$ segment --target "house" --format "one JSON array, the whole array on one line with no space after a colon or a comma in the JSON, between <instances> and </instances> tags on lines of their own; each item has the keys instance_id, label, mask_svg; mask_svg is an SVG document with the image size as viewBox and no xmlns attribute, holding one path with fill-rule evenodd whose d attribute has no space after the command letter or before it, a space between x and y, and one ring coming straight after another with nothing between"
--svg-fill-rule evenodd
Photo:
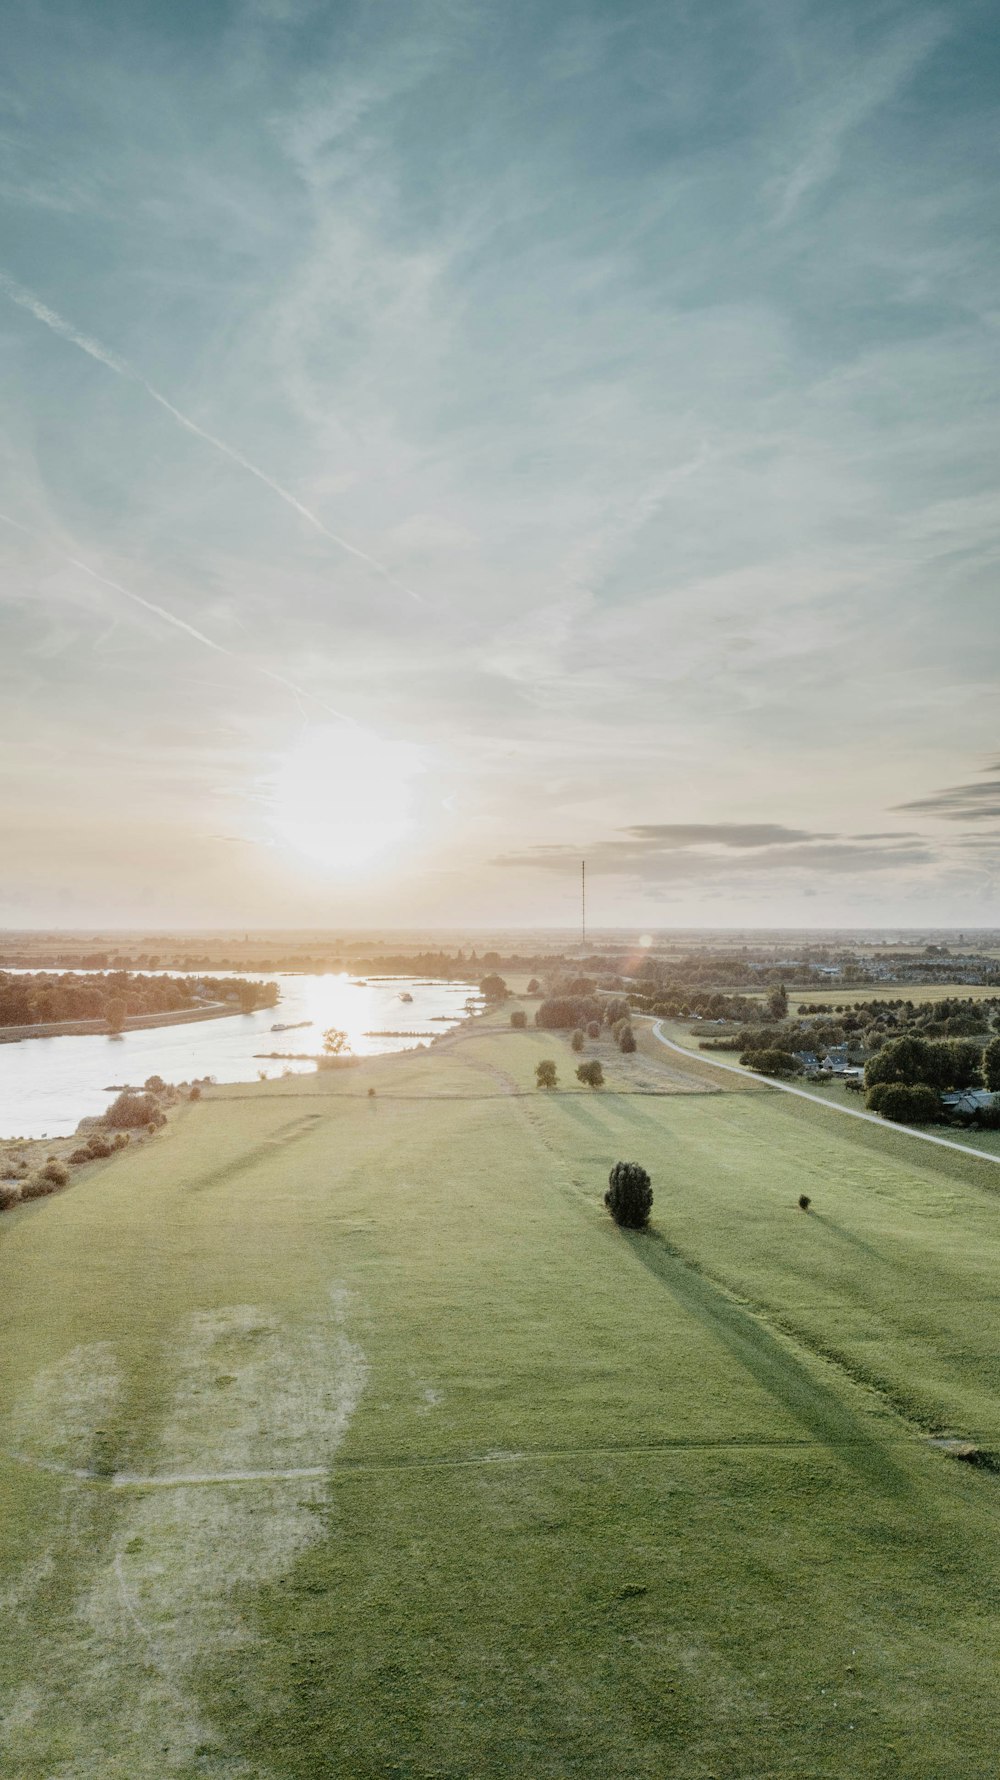
<instances>
[{"instance_id":1,"label":"house","mask_svg":"<svg viewBox=\"0 0 1000 1780\"><path fill-rule=\"evenodd\" d=\"M941 1094L942 1105L957 1113L973 1115L983 1110L991 1108L998 1103L998 1098L992 1091L985 1089L968 1089Z\"/></svg>"},{"instance_id":2,"label":"house","mask_svg":"<svg viewBox=\"0 0 1000 1780\"><path fill-rule=\"evenodd\" d=\"M806 1075L818 1075L820 1065L818 1056L812 1051L799 1050L792 1054L801 1065Z\"/></svg>"},{"instance_id":3,"label":"house","mask_svg":"<svg viewBox=\"0 0 1000 1780\"><path fill-rule=\"evenodd\" d=\"M848 1047L844 1045L830 1047L821 1064L823 1070L836 1075L844 1075L849 1067L848 1054Z\"/></svg>"}]
</instances>

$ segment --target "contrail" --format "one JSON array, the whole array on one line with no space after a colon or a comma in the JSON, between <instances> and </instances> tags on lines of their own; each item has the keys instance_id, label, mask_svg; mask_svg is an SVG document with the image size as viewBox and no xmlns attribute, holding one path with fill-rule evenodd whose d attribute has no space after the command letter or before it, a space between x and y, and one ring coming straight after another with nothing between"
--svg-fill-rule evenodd
<instances>
[{"instance_id":1,"label":"contrail","mask_svg":"<svg viewBox=\"0 0 1000 1780\"><path fill-rule=\"evenodd\" d=\"M265 485L316 530L343 551L367 565L389 584L420 605L426 603L421 595L398 578L380 561L331 530L290 491L228 443L205 429L175 406L127 362L81 331L0 269L0 291L11 301L62 338L68 341L106 367L141 389L183 427Z\"/></svg>"},{"instance_id":2,"label":"contrail","mask_svg":"<svg viewBox=\"0 0 1000 1780\"><path fill-rule=\"evenodd\" d=\"M354 720L281 675L260 666L220 644L175 613L125 587L64 550L47 537L0 511L0 521L42 545L88 577L120 595L215 652L220 653L252 671L281 685L301 699L308 699L339 720L353 725Z\"/></svg>"}]
</instances>

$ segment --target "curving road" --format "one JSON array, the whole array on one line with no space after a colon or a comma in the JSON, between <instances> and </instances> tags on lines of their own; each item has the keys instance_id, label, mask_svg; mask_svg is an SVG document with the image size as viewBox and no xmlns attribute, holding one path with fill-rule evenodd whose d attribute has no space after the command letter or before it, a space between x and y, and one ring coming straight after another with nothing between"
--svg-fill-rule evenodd
<instances>
[{"instance_id":1,"label":"curving road","mask_svg":"<svg viewBox=\"0 0 1000 1780\"><path fill-rule=\"evenodd\" d=\"M1000 1156L918 1130L906 1125L887 1122L879 1115L833 1103L822 1097L774 1078L753 1076L752 1079L763 1080L772 1088L810 1101L842 1115L869 1122L884 1130L889 1129L907 1134L918 1140L956 1151L964 1155L1000 1165ZM652 1025L653 1036L668 1049L689 1060L694 1057L710 1066L745 1078L753 1073L737 1065L721 1062L705 1053L689 1051L663 1035L661 1022L655 1020Z\"/></svg>"}]
</instances>

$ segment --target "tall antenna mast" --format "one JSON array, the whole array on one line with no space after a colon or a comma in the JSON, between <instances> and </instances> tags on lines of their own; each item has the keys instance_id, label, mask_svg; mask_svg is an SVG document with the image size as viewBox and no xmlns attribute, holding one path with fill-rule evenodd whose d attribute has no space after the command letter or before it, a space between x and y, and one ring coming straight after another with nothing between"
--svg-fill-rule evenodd
<instances>
[{"instance_id":1,"label":"tall antenna mast","mask_svg":"<svg viewBox=\"0 0 1000 1780\"><path fill-rule=\"evenodd\" d=\"M582 947L586 948L587 941L586 930L586 866L585 861L581 861L581 913Z\"/></svg>"}]
</instances>

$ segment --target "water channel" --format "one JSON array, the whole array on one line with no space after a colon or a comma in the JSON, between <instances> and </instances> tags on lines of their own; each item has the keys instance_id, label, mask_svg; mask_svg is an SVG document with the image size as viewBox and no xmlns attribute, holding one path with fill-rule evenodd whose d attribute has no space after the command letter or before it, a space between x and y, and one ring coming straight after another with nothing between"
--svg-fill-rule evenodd
<instances>
[{"instance_id":1,"label":"water channel","mask_svg":"<svg viewBox=\"0 0 1000 1780\"><path fill-rule=\"evenodd\" d=\"M319 1053L325 1031L332 1026L345 1032L354 1055L373 1055L415 1047L450 1029L466 1016L466 1002L477 995L474 985L398 978L353 979L346 975L309 975L274 974L281 993L277 1007L215 1019L130 1031L115 1039L99 1034L26 1039L0 1045L0 1137L48 1137L73 1133L80 1119L105 1111L115 1084L141 1085L153 1073L172 1083L210 1076L221 1082L254 1081L263 1071L269 1078L287 1072L313 1072L314 1061L263 1058L265 1052ZM279 1022L292 1030L272 1031ZM220 977L239 973L211 972Z\"/></svg>"}]
</instances>

